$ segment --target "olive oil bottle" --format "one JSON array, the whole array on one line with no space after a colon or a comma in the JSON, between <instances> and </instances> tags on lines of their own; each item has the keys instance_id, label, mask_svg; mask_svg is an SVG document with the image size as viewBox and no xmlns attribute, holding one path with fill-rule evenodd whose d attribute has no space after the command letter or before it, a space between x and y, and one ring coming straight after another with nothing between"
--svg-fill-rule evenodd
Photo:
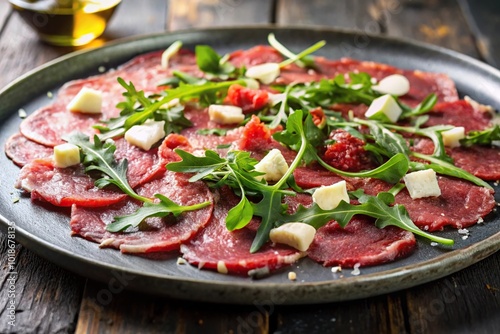
<instances>
[{"instance_id":1,"label":"olive oil bottle","mask_svg":"<svg viewBox=\"0 0 500 334\"><path fill-rule=\"evenodd\" d=\"M24 21L32 27L38 34L41 40L54 45L65 46L77 46L87 44L102 34L106 27L108 22L121 0L9 0L15 10L19 12Z\"/></svg>"}]
</instances>

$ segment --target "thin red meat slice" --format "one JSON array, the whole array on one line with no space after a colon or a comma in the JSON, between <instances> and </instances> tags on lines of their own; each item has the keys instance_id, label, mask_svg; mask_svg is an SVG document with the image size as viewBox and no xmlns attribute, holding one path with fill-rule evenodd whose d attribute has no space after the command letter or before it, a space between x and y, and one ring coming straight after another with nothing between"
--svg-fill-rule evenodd
<instances>
[{"instance_id":1,"label":"thin red meat slice","mask_svg":"<svg viewBox=\"0 0 500 334\"><path fill-rule=\"evenodd\" d=\"M86 208L76 205L72 207L71 222L72 235L77 235L100 244L100 247L108 247L120 249L122 253L142 253L165 252L179 249L180 244L192 238L198 230L202 229L208 222L211 216L213 204L199 210L186 212L175 218L171 216L163 218L149 218L142 222L139 228L135 228L130 231L118 233L107 232L106 226L112 222L115 216L120 216L134 213L141 205L134 200L128 199L109 208ZM160 193L181 205L190 205L208 201L213 202L213 198L207 187L201 182L190 183L188 175L171 172L167 171L162 178L151 181L138 188L137 192L142 196L151 197L155 194Z\"/></svg>"},{"instance_id":2,"label":"thin red meat slice","mask_svg":"<svg viewBox=\"0 0 500 334\"><path fill-rule=\"evenodd\" d=\"M127 179L131 187L134 188L149 181L150 180L161 175L165 170L165 164L158 153L158 148L153 148L147 151L142 150L136 146L129 144L125 139L121 138L115 141L116 149L114 156L117 161L128 159Z\"/></svg>"},{"instance_id":3,"label":"thin red meat slice","mask_svg":"<svg viewBox=\"0 0 500 334\"><path fill-rule=\"evenodd\" d=\"M223 189L216 203L212 217L206 228L202 231L191 241L181 246L183 257L190 263L204 269L216 270L220 272L241 275L252 275L253 271L268 273L288 265L296 261L305 254L287 246L266 244L257 253L250 253L250 247L256 234L255 227L256 222L242 229L229 232L226 227L225 221L228 211L238 203L238 198L230 191Z\"/></svg>"},{"instance_id":4,"label":"thin red meat slice","mask_svg":"<svg viewBox=\"0 0 500 334\"><path fill-rule=\"evenodd\" d=\"M368 217L356 216L344 228L340 227L337 222L333 221L318 229L315 237L308 251L308 256L315 261L321 263L325 266L330 266L353 267L358 264L360 266L371 266L393 261L410 255L416 249L416 240L413 233L403 230L397 227L391 226L381 229L377 228L372 220Z\"/></svg>"},{"instance_id":5,"label":"thin red meat slice","mask_svg":"<svg viewBox=\"0 0 500 334\"><path fill-rule=\"evenodd\" d=\"M239 67L245 66L246 68L260 64L267 63L279 63L283 60L283 56L277 51L272 47L263 45L259 45L246 50L239 50L231 53L229 60L234 66Z\"/></svg>"},{"instance_id":6,"label":"thin red meat slice","mask_svg":"<svg viewBox=\"0 0 500 334\"><path fill-rule=\"evenodd\" d=\"M492 117L491 113L475 108L468 102L463 100L453 102L436 104L432 111L428 113L429 119L425 124L425 126L430 127L430 126L447 124L457 126L464 127L466 133L473 130L483 130L491 126L491 121Z\"/></svg>"},{"instance_id":7,"label":"thin red meat slice","mask_svg":"<svg viewBox=\"0 0 500 334\"><path fill-rule=\"evenodd\" d=\"M73 132L81 132L91 136L97 132L91 127L99 121L101 115L91 115L71 112L67 110L65 106L57 105L52 105L38 110L25 119L20 126L20 130L23 135L29 139L43 145L52 147L64 143L63 137Z\"/></svg>"},{"instance_id":8,"label":"thin red meat slice","mask_svg":"<svg viewBox=\"0 0 500 334\"><path fill-rule=\"evenodd\" d=\"M496 147L476 146L470 147L459 147L451 149L449 153L453 160L455 165L484 180L493 181L500 180L500 148Z\"/></svg>"},{"instance_id":9,"label":"thin red meat slice","mask_svg":"<svg viewBox=\"0 0 500 334\"><path fill-rule=\"evenodd\" d=\"M21 188L31 193L32 200L42 200L61 207L69 207L75 204L88 207L104 207L118 202L124 199L126 195L119 191L110 189L99 189L94 184L95 180L85 173L82 165L65 168L55 168L51 159L39 159L33 161L26 165L21 169L19 177L16 183L16 187Z\"/></svg>"},{"instance_id":10,"label":"thin red meat slice","mask_svg":"<svg viewBox=\"0 0 500 334\"><path fill-rule=\"evenodd\" d=\"M396 196L395 203L404 205L407 210L412 221L420 228L427 231L437 231L442 230L447 226L460 229L473 225L492 211L495 206L495 202L493 192L486 188L477 186L467 181L443 176L438 176L438 183L441 190L441 195L437 197L428 197L416 199L412 199L409 195L408 191L404 189ZM373 179L367 180L361 178L356 186L364 189L367 194L375 195L382 191L388 191L392 186L383 181Z\"/></svg>"},{"instance_id":11,"label":"thin red meat slice","mask_svg":"<svg viewBox=\"0 0 500 334\"><path fill-rule=\"evenodd\" d=\"M441 196L412 199L406 189L400 192L396 197L396 203L404 205L409 213L410 217L419 228L428 231L436 231L443 230L445 226L450 226L459 229L468 227L475 224L492 211L496 204L494 199L493 192L486 188L473 185L469 182L457 179L439 176L438 181L441 191Z\"/></svg>"},{"instance_id":12,"label":"thin red meat slice","mask_svg":"<svg viewBox=\"0 0 500 334\"><path fill-rule=\"evenodd\" d=\"M17 165L21 167L34 160L37 159L50 157L53 153L53 148L42 145L28 139L20 133L16 133L9 138L5 144L5 152L8 157Z\"/></svg>"},{"instance_id":13,"label":"thin red meat slice","mask_svg":"<svg viewBox=\"0 0 500 334\"><path fill-rule=\"evenodd\" d=\"M331 185L341 181L344 179L339 176L318 166L314 167L300 167L296 168L293 174L296 182L298 186L302 188L307 189L323 186Z\"/></svg>"}]
</instances>

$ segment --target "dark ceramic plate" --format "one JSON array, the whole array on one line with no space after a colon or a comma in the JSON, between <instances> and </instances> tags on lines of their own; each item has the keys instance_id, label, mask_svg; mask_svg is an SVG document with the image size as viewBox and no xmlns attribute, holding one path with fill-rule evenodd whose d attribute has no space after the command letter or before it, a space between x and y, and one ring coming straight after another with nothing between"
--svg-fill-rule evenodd
<instances>
[{"instance_id":1,"label":"dark ceramic plate","mask_svg":"<svg viewBox=\"0 0 500 334\"><path fill-rule=\"evenodd\" d=\"M434 247L424 240L419 240L417 251L408 258L392 263L369 268L361 268L361 274L354 277L349 269L337 274L306 259L277 274L259 280L228 276L208 271L201 271L193 266L176 264L177 255L155 260L134 256L128 256L111 249L99 249L96 244L70 236L69 213L34 203L13 187L19 170L3 153L0 157L1 174L0 191L0 211L3 230L10 222L16 225L16 238L21 244L53 262L79 274L108 283L111 289L118 284L131 289L178 298L203 301L248 304L294 304L317 303L361 298L403 289L434 280L462 269L496 252L500 247L500 218L496 213L486 219L484 223L470 228L470 237L464 241L455 229L438 234L457 241L452 249ZM198 44L210 44L220 53L266 43L268 34L273 31L279 40L294 50L299 51L324 38L328 45L316 53L330 58L350 57L387 63L404 68L447 73L455 81L460 92L498 109L500 105L500 72L475 60L451 51L425 45L349 32L318 29L272 28L267 27L204 30L155 35L126 40L89 51L75 53L52 62L20 78L0 93L0 143L4 143L9 136L17 131L21 120L17 115L20 107L29 113L50 102L46 92L56 92L61 85L69 80L97 74L100 66L112 68L142 53L165 48L176 40L182 40L187 48ZM297 282L288 281L287 274L291 269L297 273Z\"/></svg>"}]
</instances>

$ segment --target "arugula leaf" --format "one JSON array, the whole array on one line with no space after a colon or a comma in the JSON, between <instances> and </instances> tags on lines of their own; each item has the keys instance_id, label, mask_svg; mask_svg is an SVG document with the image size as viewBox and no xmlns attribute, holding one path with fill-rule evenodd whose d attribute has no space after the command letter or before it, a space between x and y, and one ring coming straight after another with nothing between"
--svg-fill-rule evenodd
<instances>
[{"instance_id":1,"label":"arugula leaf","mask_svg":"<svg viewBox=\"0 0 500 334\"><path fill-rule=\"evenodd\" d=\"M494 125L496 126L480 131L470 131L464 139L460 140L461 145L468 147L475 145L491 145L495 141L500 141L500 125Z\"/></svg>"},{"instance_id":2,"label":"arugula leaf","mask_svg":"<svg viewBox=\"0 0 500 334\"><path fill-rule=\"evenodd\" d=\"M184 212L198 210L212 204L208 201L197 204L186 206L182 206L175 203L165 196L160 194L155 194L155 197L161 201L155 203L149 202L145 202L144 205L133 213L129 215L115 217L114 221L106 226L106 230L113 232L117 232L124 231L131 227L136 227L147 218L154 217L158 217L162 218L172 214L176 217Z\"/></svg>"},{"instance_id":3,"label":"arugula leaf","mask_svg":"<svg viewBox=\"0 0 500 334\"><path fill-rule=\"evenodd\" d=\"M87 135L80 133L72 133L67 139L68 143L74 144L80 148L84 154L84 158L82 162L86 167L85 172L96 171L102 172L105 176L96 180L95 185L100 188L113 184L129 196L144 202L151 202L151 199L138 195L131 187L128 182L126 174L127 170L127 160L123 159L120 163L116 163L114 157L114 153L116 149L115 145L111 143L101 141L97 135L94 136L94 141L92 144Z\"/></svg>"},{"instance_id":4,"label":"arugula leaf","mask_svg":"<svg viewBox=\"0 0 500 334\"><path fill-rule=\"evenodd\" d=\"M315 202L309 209L302 206L293 214L284 217L283 223L298 221L309 224L317 229L321 227L331 220L337 221L341 227L345 227L354 216L359 214L369 216L376 219L375 224L378 228L383 228L390 225L399 227L403 229L424 237L432 241L447 245L453 245L454 240L438 237L421 230L412 222L404 206L398 204L391 206L394 200L394 195L387 192L381 192L376 197L363 194L359 197L360 205L353 205L342 200L339 205L333 210L322 210Z\"/></svg>"},{"instance_id":5,"label":"arugula leaf","mask_svg":"<svg viewBox=\"0 0 500 334\"><path fill-rule=\"evenodd\" d=\"M198 66L202 71L206 73L211 74L223 80L227 80L230 75L235 71L235 67L231 63L227 62L227 59L220 56L214 49L207 45L197 45L195 48L196 61Z\"/></svg>"},{"instance_id":6,"label":"arugula leaf","mask_svg":"<svg viewBox=\"0 0 500 334\"><path fill-rule=\"evenodd\" d=\"M410 150L404 138L399 134L395 132L389 130L386 125L377 121L372 120L368 120L354 119L360 124L365 125L369 127L370 133L373 137L377 145L378 145L386 151L386 156L390 157L399 153L409 156Z\"/></svg>"},{"instance_id":7,"label":"arugula leaf","mask_svg":"<svg viewBox=\"0 0 500 334\"><path fill-rule=\"evenodd\" d=\"M399 103L403 110L403 112L401 116L400 115L400 119L406 119L412 117L419 116L428 112L432 110L432 109L435 105L437 103L438 99L437 95L435 93L431 93L420 103L414 108L412 109L401 103Z\"/></svg>"},{"instance_id":8,"label":"arugula leaf","mask_svg":"<svg viewBox=\"0 0 500 334\"><path fill-rule=\"evenodd\" d=\"M154 121L165 121L164 130L166 134L175 133L180 133L183 129L191 127L193 125L191 121L185 117L184 112L184 106L180 105L167 108L159 108L154 114Z\"/></svg>"},{"instance_id":9,"label":"arugula leaf","mask_svg":"<svg viewBox=\"0 0 500 334\"><path fill-rule=\"evenodd\" d=\"M411 162L410 164L412 171L418 170L429 169L433 169L437 173L454 177L460 178L471 182L479 186L484 187L489 189L493 189L488 183L477 177L460 168L455 166L452 164L434 157L423 154L416 152L412 152L412 156L431 162L427 164L415 162Z\"/></svg>"},{"instance_id":10,"label":"arugula leaf","mask_svg":"<svg viewBox=\"0 0 500 334\"><path fill-rule=\"evenodd\" d=\"M261 201L253 206L254 208L254 215L261 217L262 219L250 249L251 254L257 252L269 239L269 234L271 229L279 225L280 222L284 221L285 217L286 207L282 203L283 194L276 191L272 191L268 192L265 192Z\"/></svg>"}]
</instances>

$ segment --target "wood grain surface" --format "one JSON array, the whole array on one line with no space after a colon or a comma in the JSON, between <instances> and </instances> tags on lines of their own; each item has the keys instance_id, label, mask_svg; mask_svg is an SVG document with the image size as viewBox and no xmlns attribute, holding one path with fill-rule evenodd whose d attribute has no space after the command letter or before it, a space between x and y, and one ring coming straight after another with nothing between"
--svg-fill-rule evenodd
<instances>
[{"instance_id":1,"label":"wood grain surface","mask_svg":"<svg viewBox=\"0 0 500 334\"><path fill-rule=\"evenodd\" d=\"M500 253L496 254L464 270L439 280L407 290L361 300L319 305L291 306L263 305L235 306L180 301L119 289L110 296L102 292L110 288L107 284L86 279L56 266L19 245L15 249L15 260L18 277L16 284L16 327L9 326L6 320L8 315L8 303L7 234L0 231L0 258L2 265L0 276L0 333L320 333L496 333L500 327ZM41 43L34 32L24 24L19 16L11 11L7 1L0 1L0 90L21 75L57 57L78 49L96 47L118 38L170 30L249 24L266 24L337 27L357 30L361 33L380 34L426 42L452 49L498 66L500 39L497 35L500 13L496 1L378 0L332 1L324 0L256 0L252 1L236 0L155 0L141 1L123 0L104 35L88 46L77 48L54 47ZM6 187L0 183L2 191L8 191Z\"/></svg>"}]
</instances>

